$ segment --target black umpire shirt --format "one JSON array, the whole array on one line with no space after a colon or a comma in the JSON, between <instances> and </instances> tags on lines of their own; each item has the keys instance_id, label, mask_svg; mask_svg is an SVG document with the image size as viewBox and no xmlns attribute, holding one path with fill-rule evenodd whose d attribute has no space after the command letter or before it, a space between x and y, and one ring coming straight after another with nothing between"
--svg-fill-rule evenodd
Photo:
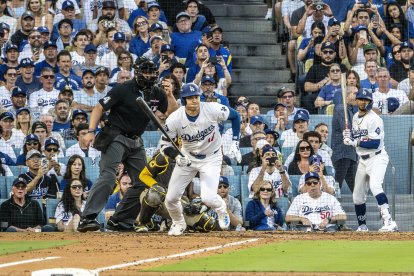
<instances>
[{"instance_id":1,"label":"black umpire shirt","mask_svg":"<svg viewBox=\"0 0 414 276\"><path fill-rule=\"evenodd\" d=\"M138 85L135 79L132 79L111 89L106 96L98 101L103 107L105 111L111 110L108 119L111 125L121 129L122 133L130 136L135 135L141 136L150 120L143 110L141 110L135 100L140 96L143 97L153 112L158 110L163 113L167 112L168 104L168 100L164 91L155 85L152 89L150 94L144 95L144 93Z\"/></svg>"}]
</instances>

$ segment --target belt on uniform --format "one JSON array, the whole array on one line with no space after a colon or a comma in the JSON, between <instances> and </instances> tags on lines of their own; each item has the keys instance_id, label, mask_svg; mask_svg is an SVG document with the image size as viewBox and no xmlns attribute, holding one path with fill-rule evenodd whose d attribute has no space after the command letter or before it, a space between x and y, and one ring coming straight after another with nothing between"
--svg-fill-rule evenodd
<instances>
[{"instance_id":1,"label":"belt on uniform","mask_svg":"<svg viewBox=\"0 0 414 276\"><path fill-rule=\"evenodd\" d=\"M139 135L131 134L127 134L123 133L122 135L123 135L128 138L135 140L139 138L140 136Z\"/></svg>"},{"instance_id":2,"label":"belt on uniform","mask_svg":"<svg viewBox=\"0 0 414 276\"><path fill-rule=\"evenodd\" d=\"M220 150L217 150L211 154L204 155L200 154L195 154L190 152L189 154L197 159L204 159L208 156L216 153Z\"/></svg>"},{"instance_id":3,"label":"belt on uniform","mask_svg":"<svg viewBox=\"0 0 414 276\"><path fill-rule=\"evenodd\" d=\"M380 151L378 151L374 153L362 155L361 156L360 155L361 159L365 160L377 155L381 153L381 149Z\"/></svg>"}]
</instances>

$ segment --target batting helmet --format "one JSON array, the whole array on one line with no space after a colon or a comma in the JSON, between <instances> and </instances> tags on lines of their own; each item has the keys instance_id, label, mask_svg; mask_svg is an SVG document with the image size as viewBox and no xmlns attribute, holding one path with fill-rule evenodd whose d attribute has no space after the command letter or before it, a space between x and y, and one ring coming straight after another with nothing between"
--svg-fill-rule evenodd
<instances>
[{"instance_id":1,"label":"batting helmet","mask_svg":"<svg viewBox=\"0 0 414 276\"><path fill-rule=\"evenodd\" d=\"M192 83L189 83L184 85L183 86L180 93L180 95L181 101L184 106L186 105L186 101L185 99L186 97L195 96L201 96L202 94L200 89L196 84Z\"/></svg>"},{"instance_id":2,"label":"batting helmet","mask_svg":"<svg viewBox=\"0 0 414 276\"><path fill-rule=\"evenodd\" d=\"M389 97L388 99L387 97L387 102L388 112L391 113L398 109L400 105L400 104L397 98L393 97Z\"/></svg>"},{"instance_id":3,"label":"batting helmet","mask_svg":"<svg viewBox=\"0 0 414 276\"><path fill-rule=\"evenodd\" d=\"M356 96L356 99L366 99L370 100L370 103L365 106L367 107L364 107L368 110L372 109L373 102L372 93L369 89L366 89L364 88L359 90Z\"/></svg>"},{"instance_id":4,"label":"batting helmet","mask_svg":"<svg viewBox=\"0 0 414 276\"><path fill-rule=\"evenodd\" d=\"M153 74L155 75L150 77L145 77L144 78L143 73L149 73L149 74L153 73L157 73L157 67L154 62L145 57L141 57L137 59L136 60L134 66L135 73L138 83L138 84L142 85L143 88L148 88L152 87L155 83L158 77L157 74Z\"/></svg>"}]
</instances>

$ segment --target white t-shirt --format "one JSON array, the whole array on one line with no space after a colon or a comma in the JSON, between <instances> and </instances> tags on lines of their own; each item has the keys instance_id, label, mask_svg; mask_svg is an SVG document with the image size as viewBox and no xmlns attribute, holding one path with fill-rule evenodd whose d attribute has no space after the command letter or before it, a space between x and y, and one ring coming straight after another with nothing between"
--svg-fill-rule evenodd
<instances>
[{"instance_id":1,"label":"white t-shirt","mask_svg":"<svg viewBox=\"0 0 414 276\"><path fill-rule=\"evenodd\" d=\"M273 184L275 192L276 198L279 198L284 196L284 192L288 192L283 190L282 179L281 175L277 169L275 169L275 171L271 174L270 175L267 171L264 173L263 180L269 181ZM261 167L256 167L251 170L249 174L249 179L248 186L249 192L250 190L249 198L253 198L254 194L254 193L251 189L252 186L254 182L257 178L260 173L261 169ZM290 177L289 176L286 171L285 173L288 179Z\"/></svg>"},{"instance_id":2,"label":"white t-shirt","mask_svg":"<svg viewBox=\"0 0 414 276\"><path fill-rule=\"evenodd\" d=\"M85 105L91 106L95 106L102 97L102 94L96 91L95 87L94 90L94 94L91 96L86 93L83 89L78 91L74 91L74 102Z\"/></svg>"},{"instance_id":3,"label":"white t-shirt","mask_svg":"<svg viewBox=\"0 0 414 276\"><path fill-rule=\"evenodd\" d=\"M71 220L72 220L73 216L71 212L66 213L64 210L63 202L61 200L57 205L55 213L56 224L63 220L64 224L64 225L68 225ZM82 202L81 209L80 211L82 212L84 210L86 202L84 199Z\"/></svg>"},{"instance_id":4,"label":"white t-shirt","mask_svg":"<svg viewBox=\"0 0 414 276\"><path fill-rule=\"evenodd\" d=\"M328 193L322 192L321 196L317 199L311 198L308 193L301 194L295 197L286 215L290 215L297 216L309 219L312 224L319 225L324 219L328 218L333 217L340 214L345 214L345 212L336 198Z\"/></svg>"},{"instance_id":5,"label":"white t-shirt","mask_svg":"<svg viewBox=\"0 0 414 276\"><path fill-rule=\"evenodd\" d=\"M80 55L75 51L71 51L73 52L70 52L72 58L72 62L73 66L80 65L84 63L85 61L85 57Z\"/></svg>"}]
</instances>

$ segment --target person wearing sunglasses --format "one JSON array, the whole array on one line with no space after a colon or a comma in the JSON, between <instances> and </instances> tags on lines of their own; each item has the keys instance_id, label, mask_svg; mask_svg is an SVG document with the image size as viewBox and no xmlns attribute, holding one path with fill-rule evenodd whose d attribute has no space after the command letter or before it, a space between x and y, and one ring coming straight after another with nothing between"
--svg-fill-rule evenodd
<instances>
[{"instance_id":1,"label":"person wearing sunglasses","mask_svg":"<svg viewBox=\"0 0 414 276\"><path fill-rule=\"evenodd\" d=\"M304 226L306 230L311 229L311 230L330 231L338 231L338 225L343 225L347 218L346 214L338 200L333 196L321 190L321 182L319 174L315 172L309 172L305 174L305 184L307 187L307 192L296 196L288 210L285 217L286 223L291 223L291 227L294 224L298 226L297 229Z\"/></svg>"},{"instance_id":2,"label":"person wearing sunglasses","mask_svg":"<svg viewBox=\"0 0 414 276\"><path fill-rule=\"evenodd\" d=\"M80 215L83 210L85 206L86 201L83 196L84 188L81 181L78 179L71 179L64 189L61 201L58 204L56 208L55 215L56 223L58 231L71 232L76 232L80 218Z\"/></svg>"},{"instance_id":3,"label":"person wearing sunglasses","mask_svg":"<svg viewBox=\"0 0 414 276\"><path fill-rule=\"evenodd\" d=\"M332 64L329 70L329 74L328 75L329 79L328 83L324 86L322 88L319 92L319 93L314 103L315 103L315 107L320 109L320 114L324 114L326 110L326 107L332 104L334 96L334 94L339 93L341 93L341 72L340 65L336 63L335 63L333 64Z\"/></svg>"},{"instance_id":4,"label":"person wearing sunglasses","mask_svg":"<svg viewBox=\"0 0 414 276\"><path fill-rule=\"evenodd\" d=\"M321 88L328 84L330 80L328 75L331 67L337 55L337 50L335 44L328 41L323 43L320 48L321 58L321 64L314 64L309 70L306 76L304 87L305 94L302 98L301 106L306 109L312 114L317 114L317 109L314 104L315 101ZM346 68L342 63L340 66L341 72L345 72ZM318 52L315 53L318 54Z\"/></svg>"},{"instance_id":5,"label":"person wearing sunglasses","mask_svg":"<svg viewBox=\"0 0 414 276\"><path fill-rule=\"evenodd\" d=\"M0 87L0 101L1 105L4 109L8 109L12 107L11 97L14 86L15 87L18 74L17 68L11 67L6 67L4 74L4 85Z\"/></svg>"},{"instance_id":6,"label":"person wearing sunglasses","mask_svg":"<svg viewBox=\"0 0 414 276\"><path fill-rule=\"evenodd\" d=\"M27 153L31 150L34 150L41 151L41 144L40 144L38 136L34 134L30 134L25 137L23 148L23 153L17 157L16 161L16 165L21 166L25 166L26 164L26 157Z\"/></svg>"},{"instance_id":7,"label":"person wearing sunglasses","mask_svg":"<svg viewBox=\"0 0 414 276\"><path fill-rule=\"evenodd\" d=\"M297 144L299 140L303 139L303 135L309 130L309 114L307 110L300 109L302 110L298 110L294 117L293 122L293 127L283 132L280 139L284 141L282 145L283 148L295 147Z\"/></svg>"},{"instance_id":8,"label":"person wearing sunglasses","mask_svg":"<svg viewBox=\"0 0 414 276\"><path fill-rule=\"evenodd\" d=\"M28 185L26 180L20 176L13 181L12 188L12 194L10 198L1 204L0 209L0 213L1 221L7 223L6 232L36 232L40 230L43 232L48 232L53 231L53 227L43 224L43 215L41 207L37 201L29 198L27 195L28 191L27 189Z\"/></svg>"},{"instance_id":9,"label":"person wearing sunglasses","mask_svg":"<svg viewBox=\"0 0 414 276\"><path fill-rule=\"evenodd\" d=\"M249 197L252 198L259 188L262 181L266 180L271 182L275 191L274 191L276 198L282 197L287 193L289 188L291 184L289 177L286 173L282 163L280 159L281 154L274 148L270 146L263 146L262 155L261 166L252 169L249 175L248 190L249 188L250 193Z\"/></svg>"},{"instance_id":10,"label":"person wearing sunglasses","mask_svg":"<svg viewBox=\"0 0 414 276\"><path fill-rule=\"evenodd\" d=\"M45 113L51 108L54 107L56 102L58 98L59 92L58 90L54 88L55 79L55 74L53 68L44 67L41 72L40 80L42 84L42 89L39 90L32 93L29 100L28 105L32 110L36 110L36 112Z\"/></svg>"},{"instance_id":11,"label":"person wearing sunglasses","mask_svg":"<svg viewBox=\"0 0 414 276\"><path fill-rule=\"evenodd\" d=\"M257 231L268 231L283 230L284 219L283 213L281 209L277 207L277 203L274 188L271 182L266 180L261 180L258 184L258 188L254 194L253 200L249 201L246 208L246 221L249 221L251 229Z\"/></svg>"},{"instance_id":12,"label":"person wearing sunglasses","mask_svg":"<svg viewBox=\"0 0 414 276\"><path fill-rule=\"evenodd\" d=\"M290 160L288 159L287 159L284 166L288 168L287 169L289 175L301 175L306 173L309 172L310 166L310 157L315 154L313 148L310 143L306 140L300 140L297 144L294 155L293 159L290 163L286 163Z\"/></svg>"},{"instance_id":13,"label":"person wearing sunglasses","mask_svg":"<svg viewBox=\"0 0 414 276\"><path fill-rule=\"evenodd\" d=\"M50 137L45 140L45 143L43 152L45 160L47 160L48 167L47 168L47 173L45 173L49 176L55 175L56 176L62 176L64 175L66 170L66 166L62 163L58 163L58 155L60 151L60 147L59 142L55 139L51 137Z\"/></svg>"},{"instance_id":14,"label":"person wearing sunglasses","mask_svg":"<svg viewBox=\"0 0 414 276\"><path fill-rule=\"evenodd\" d=\"M331 176L326 174L325 164L324 163L319 155L312 155L310 158L309 172L314 172L318 174L320 178L321 186L321 190L329 194L334 195L335 191L334 184L335 186L335 179ZM299 193L303 193L307 192L305 182L305 175L307 174L303 174L300 178L299 180L299 184L298 189Z\"/></svg>"}]
</instances>

